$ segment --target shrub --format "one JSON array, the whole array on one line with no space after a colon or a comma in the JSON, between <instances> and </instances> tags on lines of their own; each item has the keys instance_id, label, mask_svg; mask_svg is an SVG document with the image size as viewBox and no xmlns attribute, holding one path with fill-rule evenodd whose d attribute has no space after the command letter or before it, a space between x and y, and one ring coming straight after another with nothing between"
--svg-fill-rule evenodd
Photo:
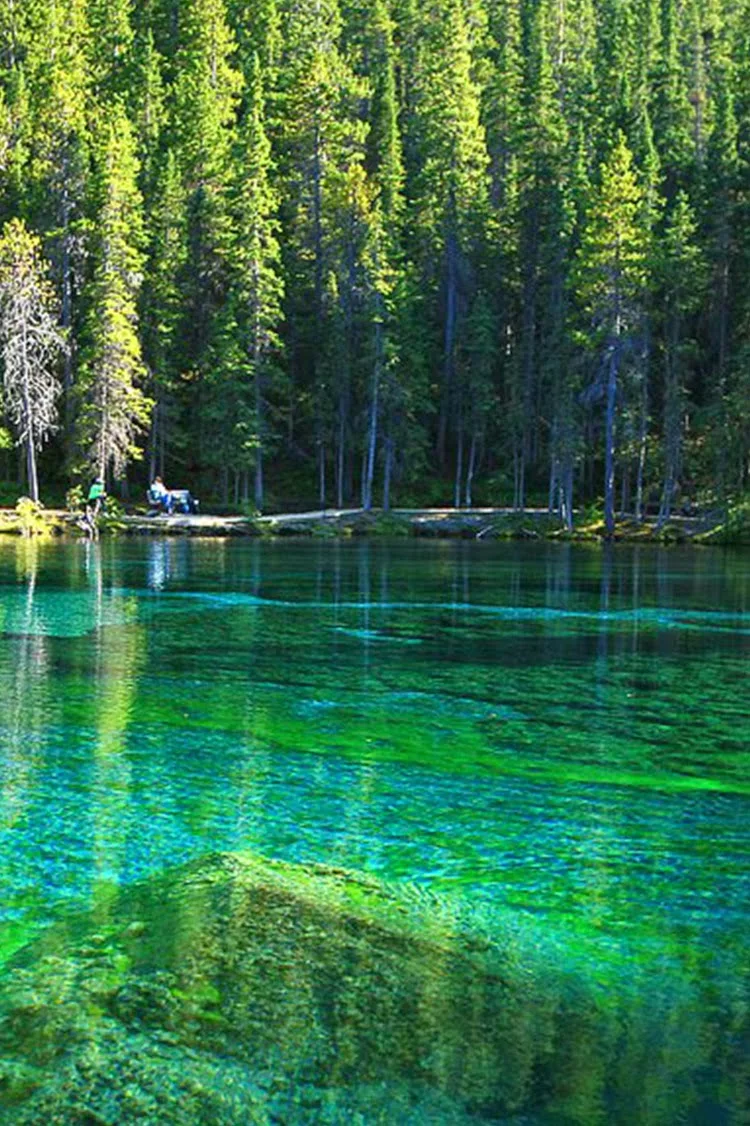
<instances>
[{"instance_id":1,"label":"shrub","mask_svg":"<svg viewBox=\"0 0 750 1126\"><path fill-rule=\"evenodd\" d=\"M23 496L16 502L16 511L19 521L22 534L27 536L48 534L51 530L51 526L42 505L28 497Z\"/></svg>"},{"instance_id":2,"label":"shrub","mask_svg":"<svg viewBox=\"0 0 750 1126\"><path fill-rule=\"evenodd\" d=\"M75 485L66 492L65 500L67 509L72 512L79 512L83 510L85 498L83 486L79 485Z\"/></svg>"}]
</instances>

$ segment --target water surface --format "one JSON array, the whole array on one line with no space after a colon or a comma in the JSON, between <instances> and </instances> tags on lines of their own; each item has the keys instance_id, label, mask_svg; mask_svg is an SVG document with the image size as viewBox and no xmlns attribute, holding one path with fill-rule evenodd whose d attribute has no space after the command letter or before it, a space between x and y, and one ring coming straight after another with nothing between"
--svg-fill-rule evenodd
<instances>
[{"instance_id":1,"label":"water surface","mask_svg":"<svg viewBox=\"0 0 750 1126\"><path fill-rule=\"evenodd\" d=\"M691 1084L690 1098L662 1090L652 1121L670 1121L670 1098L685 1122L741 1122L748 1111L739 1063L747 1046L750 796L747 657L750 652L750 582L747 555L707 549L593 548L545 544L132 540L97 544L0 541L0 952L5 959L62 916L92 908L119 889L217 850L249 849L265 857L361 870L447 905L464 930L502 937L623 1007L622 1039L645 1035L631 1015L658 996L659 1014L680 1008L682 1029L653 1028L651 1048L681 1059L654 1071ZM599 1078L604 1120L628 1120L606 1103L607 1080ZM567 1121L593 1121L591 1109L576 1109L566 1103ZM528 1104L544 1114L543 1091Z\"/></svg>"}]
</instances>

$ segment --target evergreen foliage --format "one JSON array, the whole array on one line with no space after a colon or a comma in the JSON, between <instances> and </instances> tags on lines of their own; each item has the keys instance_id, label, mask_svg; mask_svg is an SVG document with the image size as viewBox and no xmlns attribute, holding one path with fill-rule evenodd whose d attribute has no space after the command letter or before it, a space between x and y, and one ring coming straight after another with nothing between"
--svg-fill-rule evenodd
<instances>
[{"instance_id":1,"label":"evergreen foliage","mask_svg":"<svg viewBox=\"0 0 750 1126\"><path fill-rule=\"evenodd\" d=\"M137 454L136 438L145 428L150 404L142 389L145 376L137 311L137 296L142 282L143 256L142 200L137 185L138 166L132 129L121 105L116 103L110 120L97 174L96 187L99 205L96 220L95 266L88 293L88 307L84 330L85 347L78 385L80 404L77 431L85 464L100 477L121 475L129 459Z\"/></svg>"},{"instance_id":2,"label":"evergreen foliage","mask_svg":"<svg viewBox=\"0 0 750 1126\"><path fill-rule=\"evenodd\" d=\"M609 530L619 509L668 517L690 500L727 503L750 480L750 9L746 0L565 0L256 0L0 0L0 221L22 221L39 277L50 277L60 327L70 346L59 353L59 428L44 430L57 456L41 463L61 478L92 469L140 481L154 472L226 502L375 503L547 504L571 524L573 508L604 499ZM5 394L0 431L19 432L11 396ZM20 244L22 227L5 227Z\"/></svg>"}]
</instances>

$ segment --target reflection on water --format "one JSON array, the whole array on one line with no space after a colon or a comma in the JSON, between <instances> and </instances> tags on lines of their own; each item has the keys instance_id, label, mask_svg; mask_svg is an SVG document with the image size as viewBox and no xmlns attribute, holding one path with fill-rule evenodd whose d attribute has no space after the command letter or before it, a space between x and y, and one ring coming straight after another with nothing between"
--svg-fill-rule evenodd
<instances>
[{"instance_id":1,"label":"reflection on water","mask_svg":"<svg viewBox=\"0 0 750 1126\"><path fill-rule=\"evenodd\" d=\"M313 1121L445 1122L533 1115L524 1122L742 1122L748 1114L748 780L747 657L750 646L750 583L744 556L712 551L590 550L563 545L238 543L153 540L94 544L0 543L0 956L8 961L0 1053L13 1059L18 1114L40 1113L50 1081L81 1067L80 1054L55 1055L70 1036L41 1018L51 1058L34 1059L18 1004L19 975L43 1009L53 980L66 980L65 1012L112 1067L135 1054L145 1015L135 1002L155 973L169 995L157 1025L177 1053L196 1048L187 1032L192 974L222 994L199 1022L222 1028L214 1051L235 1059L239 1106L274 1107L275 1121L295 1121L295 1098L316 1100ZM421 910L407 953L392 936L356 956L334 936L349 926L316 895L302 910L297 885L272 909L255 898L250 931L243 881L223 883L221 910L193 891L176 867L219 850L239 849L305 866L320 863L377 875ZM278 909L311 929L281 948L267 937ZM116 937L143 919L160 940L139 950ZM389 974L403 983L377 1021L366 997L388 996ZM257 1075L285 1076L284 1114ZM428 986L404 968L418 947L430 967ZM208 1087L224 1082L215 1059L193 1061ZM475 965L476 942L490 938L498 966ZM235 934L234 954L210 952L225 927ZM395 1044L411 1039L418 1048L403 1060ZM245 1046L227 1046L225 1020ZM163 897L182 905L160 920ZM295 1096L289 1075L310 1073ZM89 992L103 977L109 983L98 1001ZM247 995L238 1009L226 1000L233 990ZM370 937L383 920L358 921ZM168 887L147 881L170 868ZM41 945L23 946L53 922ZM240 970L242 948L256 969ZM368 1028L387 1029L376 1045Z\"/></svg>"}]
</instances>

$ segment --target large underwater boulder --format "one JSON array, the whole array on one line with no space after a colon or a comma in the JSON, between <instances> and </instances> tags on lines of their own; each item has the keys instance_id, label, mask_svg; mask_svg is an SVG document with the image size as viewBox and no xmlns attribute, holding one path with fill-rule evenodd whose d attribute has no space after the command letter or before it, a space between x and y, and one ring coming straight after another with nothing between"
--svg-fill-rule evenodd
<instances>
[{"instance_id":1,"label":"large underwater boulder","mask_svg":"<svg viewBox=\"0 0 750 1126\"><path fill-rule=\"evenodd\" d=\"M7 965L0 982L0 1121L12 1124L116 1125L124 1123L229 1124L378 1123L408 1126L468 1126L472 1123L670 1122L675 1103L649 1091L645 1067L651 1014L629 1030L604 992L589 989L576 974L546 965L544 951L509 928L500 936L469 932L447 904L415 888L401 888L333 868L285 864L243 854L218 854L113 895L90 913L56 924ZM683 1063L678 1048L668 1064L678 1076ZM645 1118L637 1099L650 1096Z\"/></svg>"}]
</instances>

